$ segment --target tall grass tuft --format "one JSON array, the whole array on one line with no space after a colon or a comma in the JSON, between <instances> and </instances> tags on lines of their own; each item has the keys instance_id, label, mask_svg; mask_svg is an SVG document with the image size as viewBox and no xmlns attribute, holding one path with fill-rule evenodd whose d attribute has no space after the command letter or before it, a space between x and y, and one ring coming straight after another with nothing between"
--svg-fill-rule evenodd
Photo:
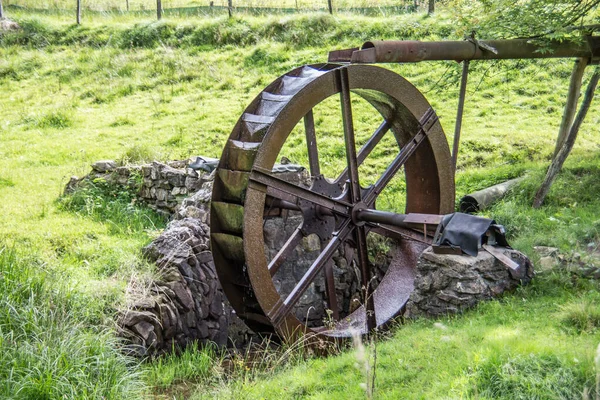
<instances>
[{"instance_id":1,"label":"tall grass tuft","mask_svg":"<svg viewBox=\"0 0 600 400\"><path fill-rule=\"evenodd\" d=\"M45 266L33 259L26 259L12 248L0 245L0 398L23 399L50 399L67 398L90 399L105 398L116 399L137 397L142 389L133 361L118 352L118 343L109 331L87 328L85 322L85 312L77 304L80 300L77 293L62 285L45 270ZM54 281L50 287L47 282Z\"/></svg>"}]
</instances>

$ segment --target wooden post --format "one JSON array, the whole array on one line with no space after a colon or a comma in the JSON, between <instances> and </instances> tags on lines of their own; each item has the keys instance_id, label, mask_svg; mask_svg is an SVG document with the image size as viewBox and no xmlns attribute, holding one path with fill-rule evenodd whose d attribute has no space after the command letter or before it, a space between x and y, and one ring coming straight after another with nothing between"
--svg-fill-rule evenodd
<instances>
[{"instance_id":1,"label":"wooden post","mask_svg":"<svg viewBox=\"0 0 600 400\"><path fill-rule=\"evenodd\" d=\"M588 59L582 59L584 58L576 60L571 76L568 94L559 131L553 157L555 157L563 146L573 121L577 109L577 105L580 95L583 76L585 70L588 64Z\"/></svg>"},{"instance_id":2,"label":"wooden post","mask_svg":"<svg viewBox=\"0 0 600 400\"><path fill-rule=\"evenodd\" d=\"M77 0L77 8L76 13L77 11L76 21L77 25L80 25L81 23L81 0Z\"/></svg>"},{"instance_id":3,"label":"wooden post","mask_svg":"<svg viewBox=\"0 0 600 400\"><path fill-rule=\"evenodd\" d=\"M428 3L428 14L430 15L434 13L435 11L435 0L429 0Z\"/></svg>"},{"instance_id":4,"label":"wooden post","mask_svg":"<svg viewBox=\"0 0 600 400\"><path fill-rule=\"evenodd\" d=\"M333 13L332 0L328 0L328 9L330 14L332 15Z\"/></svg>"},{"instance_id":5,"label":"wooden post","mask_svg":"<svg viewBox=\"0 0 600 400\"><path fill-rule=\"evenodd\" d=\"M3 18L4 18L3 8L2 4L2 0L0 0L0 19Z\"/></svg>"},{"instance_id":6,"label":"wooden post","mask_svg":"<svg viewBox=\"0 0 600 400\"><path fill-rule=\"evenodd\" d=\"M455 128L453 144L452 157L455 173L456 171L457 161L459 146L462 123L466 93L467 84L469 69L470 60L463 60L463 66L462 75L459 96L459 100L457 110L457 115L455 123Z\"/></svg>"},{"instance_id":7,"label":"wooden post","mask_svg":"<svg viewBox=\"0 0 600 400\"><path fill-rule=\"evenodd\" d=\"M534 198L533 207L538 209L545 199L556 176L560 171L565 161L573 147L580 127L590 107L598 81L600 78L600 68L597 68L588 84L582 104L576 117L571 127L563 145L556 156L553 160L548 170L545 178Z\"/></svg>"},{"instance_id":8,"label":"wooden post","mask_svg":"<svg viewBox=\"0 0 600 400\"><path fill-rule=\"evenodd\" d=\"M130 11L129 2L129 0L126 0L126 10L129 11Z\"/></svg>"},{"instance_id":9,"label":"wooden post","mask_svg":"<svg viewBox=\"0 0 600 400\"><path fill-rule=\"evenodd\" d=\"M233 15L233 7L232 0L228 0L228 13L230 19Z\"/></svg>"},{"instance_id":10,"label":"wooden post","mask_svg":"<svg viewBox=\"0 0 600 400\"><path fill-rule=\"evenodd\" d=\"M160 20L161 20L162 16L162 5L161 0L157 0L157 19Z\"/></svg>"}]
</instances>

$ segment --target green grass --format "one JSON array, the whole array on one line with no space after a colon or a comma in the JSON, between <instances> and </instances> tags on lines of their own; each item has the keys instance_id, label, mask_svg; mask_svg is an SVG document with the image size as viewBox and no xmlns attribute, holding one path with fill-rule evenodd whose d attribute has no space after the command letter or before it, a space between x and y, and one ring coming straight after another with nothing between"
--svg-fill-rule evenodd
<instances>
[{"instance_id":1,"label":"green grass","mask_svg":"<svg viewBox=\"0 0 600 400\"><path fill-rule=\"evenodd\" d=\"M364 398L364 375L352 350L327 359L312 358L305 362L300 350L265 353L266 361L253 365L242 355L235 374L226 374L222 354L192 349L175 356L151 360L140 366L119 354L112 319L122 302L127 282L153 275L153 269L141 260L140 251L165 225L151 212L134 204L132 194L96 181L74 196L59 199L70 176L87 174L93 161L112 158L124 164L156 159L168 160L200 155L218 157L230 131L249 102L276 77L302 64L323 62L329 49L351 47L373 38L438 39L463 37L444 12L432 18L416 15L367 18L351 15L245 16L233 18L172 18L156 24L150 16L87 14L82 27L72 25L72 15L45 15L26 10L7 8L24 31L0 36L0 87L7 95L0 97L0 238L2 245L0 291L0 397L59 398L213 397L254 398ZM437 329L430 320L398 326L377 347L376 398L495 398L510 390L526 398L578 397L585 387L592 391L595 373L592 357L598 341L598 282L573 278L567 271L540 275L534 283L501 301L486 304L462 316L440 320L448 329ZM525 173L527 177L504 201L484 213L507 226L510 243L537 259L531 248L537 245L558 246L563 253L584 252L589 242L600 243L598 146L599 102L594 103L571 156L542 209L531 210L530 203L552 153L571 68L571 60L472 63L457 181L457 197ZM423 64L385 66L404 76L428 97L449 133L454 125L460 66L452 61ZM328 106L316 117L325 169L340 170L343 160L338 115ZM354 98L358 144L364 142L380 119L366 103ZM387 139L360 171L371 180L394 158L393 140ZM281 155L304 164L306 155L296 144L295 132ZM386 207L397 208L405 189L401 180L388 194Z\"/></svg>"},{"instance_id":2,"label":"green grass","mask_svg":"<svg viewBox=\"0 0 600 400\"><path fill-rule=\"evenodd\" d=\"M566 272L539 277L529 286L502 300L479 305L477 309L460 316L431 321L424 320L396 326L391 335L377 343L375 398L389 399L502 398L542 399L579 398L586 388L593 398L595 380L594 355L600 336L597 332L584 335L565 331L558 316L562 313L555 305L579 300L590 301L597 298L598 283L585 280L572 280ZM359 399L365 397L364 387L366 383L356 350L349 350L338 356L325 359L311 359L280 370L275 376L271 374L246 382L234 381L224 388L220 388L213 396L221 398L273 399L280 398L337 399ZM204 398L205 387L200 387L195 398Z\"/></svg>"},{"instance_id":3,"label":"green grass","mask_svg":"<svg viewBox=\"0 0 600 400\"><path fill-rule=\"evenodd\" d=\"M119 344L109 331L96 324L98 315L104 319L104 312L94 300L74 292L61 278L58 271L53 271L40 260L19 252L3 244L0 248L0 345L0 398L27 399L84 398L126 398L140 394L142 389L134 361L119 353Z\"/></svg>"}]
</instances>

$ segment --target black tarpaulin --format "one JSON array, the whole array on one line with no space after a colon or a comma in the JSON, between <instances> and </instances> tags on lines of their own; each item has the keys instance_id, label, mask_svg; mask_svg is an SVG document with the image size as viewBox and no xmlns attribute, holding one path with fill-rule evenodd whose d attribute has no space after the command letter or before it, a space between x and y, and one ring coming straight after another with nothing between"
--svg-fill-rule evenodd
<instances>
[{"instance_id":1,"label":"black tarpaulin","mask_svg":"<svg viewBox=\"0 0 600 400\"><path fill-rule=\"evenodd\" d=\"M495 222L494 220L462 213L456 213L445 215L440 223L439 232L436 236L434 245L460 247L463 252L472 256L477 256L479 247L484 243L486 233Z\"/></svg>"}]
</instances>

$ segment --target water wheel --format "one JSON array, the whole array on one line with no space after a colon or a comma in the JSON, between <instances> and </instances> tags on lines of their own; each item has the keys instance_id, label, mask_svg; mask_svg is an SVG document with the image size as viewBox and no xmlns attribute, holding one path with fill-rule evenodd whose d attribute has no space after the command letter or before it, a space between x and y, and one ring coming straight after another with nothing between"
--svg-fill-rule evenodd
<instances>
[{"instance_id":1,"label":"water wheel","mask_svg":"<svg viewBox=\"0 0 600 400\"><path fill-rule=\"evenodd\" d=\"M387 69L363 65L318 64L298 68L278 78L254 99L239 119L225 147L217 169L211 205L211 244L217 272L224 291L239 316L255 331L261 333L276 333L290 340L304 333L315 333L321 337L348 337L355 331L363 333L386 324L401 312L413 288L414 270L419 255L431 239L413 228L407 216L418 214L445 214L454 210L454 173L447 141L434 111L421 93L405 79ZM266 249L264 225L275 211L287 211L287 221L297 221L283 231L280 248L270 252ZM304 182L293 182L271 172L277 160L290 154L292 161L306 166L307 178ZM310 308L298 310L317 285L324 294L323 303L313 306L326 308L327 320L308 322L303 313L310 313ZM277 276L283 274L283 266L307 248L312 255L302 268L292 260L291 287L282 288ZM382 245L386 254L384 266L375 267ZM348 299L348 286L356 291ZM351 274L353 279L339 278Z\"/></svg>"}]
</instances>

